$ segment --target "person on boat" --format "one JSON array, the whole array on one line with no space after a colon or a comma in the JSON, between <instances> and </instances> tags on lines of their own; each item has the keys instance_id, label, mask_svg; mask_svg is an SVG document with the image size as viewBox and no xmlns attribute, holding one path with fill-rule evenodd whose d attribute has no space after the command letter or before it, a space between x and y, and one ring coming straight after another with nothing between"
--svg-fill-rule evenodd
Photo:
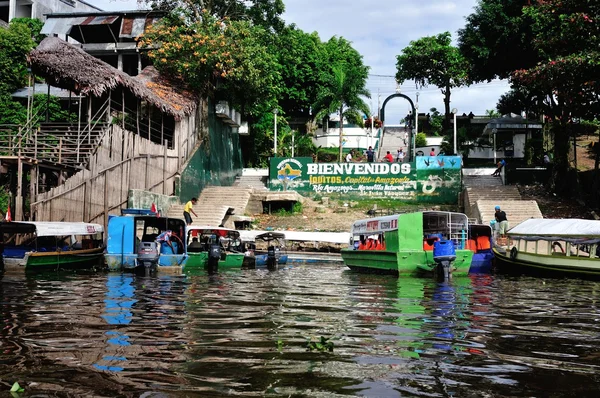
<instances>
[{"instance_id":1,"label":"person on boat","mask_svg":"<svg viewBox=\"0 0 600 398\"><path fill-rule=\"evenodd\" d=\"M188 226L192 224L192 219L190 213L194 214L195 218L199 216L194 212L193 207L197 202L197 198L193 197L192 199L185 204L183 213L185 221Z\"/></svg>"},{"instance_id":2,"label":"person on boat","mask_svg":"<svg viewBox=\"0 0 600 398\"><path fill-rule=\"evenodd\" d=\"M436 156L435 151L434 147L433 149L432 147L429 155L430 156Z\"/></svg>"},{"instance_id":3,"label":"person on boat","mask_svg":"<svg viewBox=\"0 0 600 398\"><path fill-rule=\"evenodd\" d=\"M172 235L168 239L164 240L163 244L161 246L161 254L177 254L178 252L178 245L176 241L176 237Z\"/></svg>"},{"instance_id":4,"label":"person on boat","mask_svg":"<svg viewBox=\"0 0 600 398\"><path fill-rule=\"evenodd\" d=\"M345 160L347 163L352 162L352 151L351 151L346 155Z\"/></svg>"},{"instance_id":5,"label":"person on boat","mask_svg":"<svg viewBox=\"0 0 600 398\"><path fill-rule=\"evenodd\" d=\"M496 205L498 206L495 206L495 221L497 222L498 226L498 232L502 238L504 238L509 228L509 225L506 214L505 212L501 210L500 206Z\"/></svg>"},{"instance_id":6,"label":"person on boat","mask_svg":"<svg viewBox=\"0 0 600 398\"><path fill-rule=\"evenodd\" d=\"M390 151L387 151L387 153L384 158L384 161L391 163L394 162L394 158Z\"/></svg>"},{"instance_id":7,"label":"person on boat","mask_svg":"<svg viewBox=\"0 0 600 398\"><path fill-rule=\"evenodd\" d=\"M200 243L197 237L193 237L192 240L192 241L188 246L188 251L191 252L198 252L202 251L202 247L203 247L202 243Z\"/></svg>"}]
</instances>

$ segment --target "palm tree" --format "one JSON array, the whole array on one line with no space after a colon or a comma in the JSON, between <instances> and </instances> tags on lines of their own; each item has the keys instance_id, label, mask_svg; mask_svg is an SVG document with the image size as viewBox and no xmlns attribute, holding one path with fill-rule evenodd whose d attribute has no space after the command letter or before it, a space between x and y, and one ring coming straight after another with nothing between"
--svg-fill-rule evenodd
<instances>
[{"instance_id":1,"label":"palm tree","mask_svg":"<svg viewBox=\"0 0 600 398\"><path fill-rule=\"evenodd\" d=\"M321 88L317 95L317 99L313 108L316 112L315 119L320 120L333 113L337 113L340 121L339 150L339 161L343 162L342 146L343 148L343 122L345 118L349 122L362 125L363 121L362 115L369 115L370 109L361 96L370 97L370 93L365 87L366 80L360 76L353 77L353 71L347 63L340 62L335 64L332 68L333 77L329 83Z\"/></svg>"}]
</instances>

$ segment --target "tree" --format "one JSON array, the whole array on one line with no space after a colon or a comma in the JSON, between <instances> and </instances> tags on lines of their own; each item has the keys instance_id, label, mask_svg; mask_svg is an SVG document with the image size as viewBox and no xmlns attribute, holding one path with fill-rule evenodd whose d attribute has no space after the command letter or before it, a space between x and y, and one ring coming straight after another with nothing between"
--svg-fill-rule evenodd
<instances>
[{"instance_id":1,"label":"tree","mask_svg":"<svg viewBox=\"0 0 600 398\"><path fill-rule=\"evenodd\" d=\"M475 8L475 12L466 17L466 26L458 31L458 45L461 52L468 62L469 68L469 79L473 82L489 81L497 77L506 79L514 70L531 67L538 62L538 55L533 46L533 36L530 19L522 11L524 6L530 4L531 0L479 0L479 4Z\"/></svg>"},{"instance_id":2,"label":"tree","mask_svg":"<svg viewBox=\"0 0 600 398\"><path fill-rule=\"evenodd\" d=\"M148 54L153 63L161 73L184 82L202 95L214 95L217 90L235 105L251 107L261 100L273 97L276 69L275 59L264 44L266 32L262 28L253 26L249 22L222 20L216 18L204 11L199 21L187 24L183 19L166 19L148 29L140 39L140 45L151 48Z\"/></svg>"},{"instance_id":3,"label":"tree","mask_svg":"<svg viewBox=\"0 0 600 398\"><path fill-rule=\"evenodd\" d=\"M415 41L411 41L409 46L402 50L402 54L397 56L397 68L396 79L400 84L407 80L414 80L417 88L425 87L431 84L438 86L444 96L445 114L445 128L449 128L451 88L468 85L468 65L459 50L451 45L451 36L449 31L435 36L428 36Z\"/></svg>"},{"instance_id":4,"label":"tree","mask_svg":"<svg viewBox=\"0 0 600 398\"><path fill-rule=\"evenodd\" d=\"M279 74L279 79L276 85L278 104L287 114L309 118L312 106L316 100L319 87L326 83L330 70L325 44L320 39L316 32L309 34L293 26L288 26L282 32L274 37L275 44L272 49L277 58Z\"/></svg>"},{"instance_id":5,"label":"tree","mask_svg":"<svg viewBox=\"0 0 600 398\"><path fill-rule=\"evenodd\" d=\"M527 118L533 118L536 114L532 111L537 108L537 105L539 99L524 87L519 88L521 89L513 88L508 92L502 95L499 99L496 108L501 115L504 115L512 113L516 114L520 114L524 112Z\"/></svg>"},{"instance_id":6,"label":"tree","mask_svg":"<svg viewBox=\"0 0 600 398\"><path fill-rule=\"evenodd\" d=\"M333 113L337 113L340 121L339 148L339 161L342 162L343 138L343 124L345 120L363 125L363 115L369 115L370 109L361 96L370 97L370 92L365 88L369 68L363 64L362 57L345 38L332 37L326 44L327 56L331 66L330 73L323 86L319 88L314 106L316 113L316 119L320 120Z\"/></svg>"},{"instance_id":7,"label":"tree","mask_svg":"<svg viewBox=\"0 0 600 398\"><path fill-rule=\"evenodd\" d=\"M154 9L169 12L175 11L175 13L184 15L192 24L202 21L205 15L209 15L215 18L250 22L254 26L259 26L269 31L279 32L284 28L285 23L281 17L285 9L283 0L138 0L138 4L149 5Z\"/></svg>"},{"instance_id":8,"label":"tree","mask_svg":"<svg viewBox=\"0 0 600 398\"><path fill-rule=\"evenodd\" d=\"M600 114L599 94L600 76L600 54L598 50L600 42L600 8L597 3L584 0L505 1L483 0L476 14L466 19L472 26L468 26L461 37L461 47L468 54L480 54L473 57L467 55L472 63L489 76L510 75L513 90L525 91L537 99L532 109L536 113L545 115L554 139L554 162L552 183L555 193L569 194L568 182L576 180L569 177L569 141L574 135L574 121L582 118L591 120ZM505 40L501 44L507 47L501 52L506 59L502 63L494 54L499 54L498 43L494 36L505 31ZM493 20L492 16L504 14L512 16ZM473 37L480 39L477 44ZM490 8L496 13L489 13Z\"/></svg>"}]
</instances>

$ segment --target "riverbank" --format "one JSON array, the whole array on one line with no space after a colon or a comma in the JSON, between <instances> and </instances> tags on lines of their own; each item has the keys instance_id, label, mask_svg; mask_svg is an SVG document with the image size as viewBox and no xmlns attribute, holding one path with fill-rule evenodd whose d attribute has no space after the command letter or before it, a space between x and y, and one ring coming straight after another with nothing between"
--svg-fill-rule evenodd
<instances>
[{"instance_id":1,"label":"riverbank","mask_svg":"<svg viewBox=\"0 0 600 398\"><path fill-rule=\"evenodd\" d=\"M264 230L332 232L349 232L352 224L356 220L371 217L367 212L373 208L366 209L357 202L346 202L332 201L316 202L307 198L303 204L301 212L293 213L283 212L271 214L261 214L255 216L254 229ZM588 208L580 201L574 199L562 198L548 192L543 185L518 185L519 192L524 200L536 200L544 218L570 218L593 219L593 209ZM402 212L426 210L440 210L461 211L457 206L428 206L416 205L402 205ZM388 214L394 214L392 203L388 203L377 206L377 215Z\"/></svg>"}]
</instances>

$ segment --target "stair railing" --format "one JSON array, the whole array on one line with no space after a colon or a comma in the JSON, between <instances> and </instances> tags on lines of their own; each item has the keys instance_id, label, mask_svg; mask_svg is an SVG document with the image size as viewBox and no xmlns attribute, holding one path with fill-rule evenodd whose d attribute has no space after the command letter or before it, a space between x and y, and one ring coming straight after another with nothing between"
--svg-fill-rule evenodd
<instances>
[{"instance_id":1,"label":"stair railing","mask_svg":"<svg viewBox=\"0 0 600 398\"><path fill-rule=\"evenodd\" d=\"M77 156L76 161L78 165L80 162L80 144L87 139L89 144L91 144L91 133L96 127L100 120L106 120L106 116L110 109L110 96L102 105L90 120L88 120L87 133L81 138L80 133L78 130L78 132ZM95 121L92 126L92 121L96 120Z\"/></svg>"}]
</instances>

